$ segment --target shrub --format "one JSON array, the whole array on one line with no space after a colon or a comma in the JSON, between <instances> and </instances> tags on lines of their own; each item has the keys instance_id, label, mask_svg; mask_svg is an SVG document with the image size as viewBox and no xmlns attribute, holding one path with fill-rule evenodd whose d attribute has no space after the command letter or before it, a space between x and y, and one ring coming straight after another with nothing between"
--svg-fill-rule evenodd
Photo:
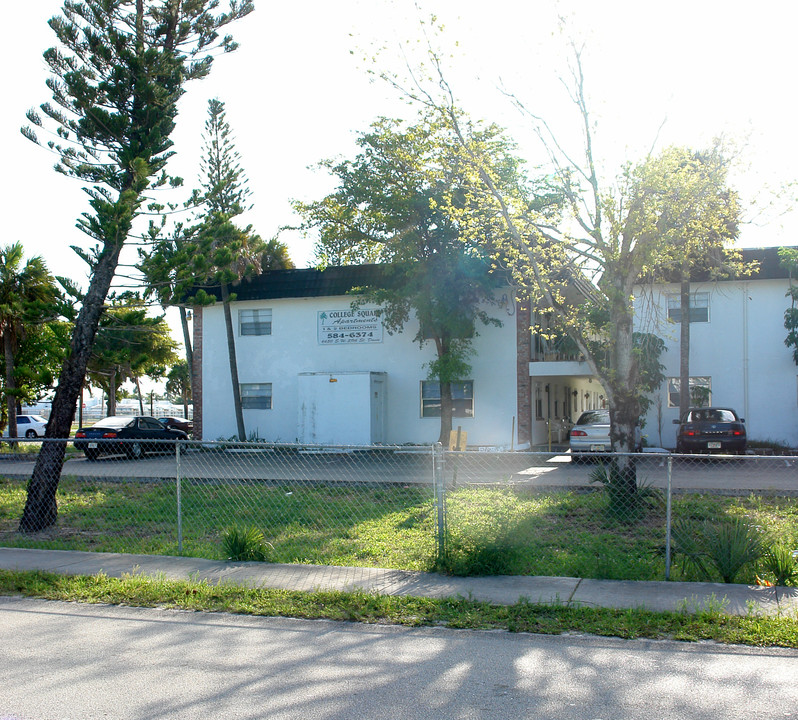
<instances>
[{"instance_id":1,"label":"shrub","mask_svg":"<svg viewBox=\"0 0 798 720\"><path fill-rule=\"evenodd\" d=\"M255 527L248 527L232 526L223 533L223 549L225 557L232 561L265 561L267 556L267 542L262 532Z\"/></svg>"},{"instance_id":2,"label":"shrub","mask_svg":"<svg viewBox=\"0 0 798 720\"><path fill-rule=\"evenodd\" d=\"M734 583L738 575L743 568L756 562L762 555L763 548L760 531L743 518L736 518L718 524L712 523L705 523L704 538L708 559L718 572L725 583Z\"/></svg>"},{"instance_id":3,"label":"shrub","mask_svg":"<svg viewBox=\"0 0 798 720\"><path fill-rule=\"evenodd\" d=\"M671 534L672 540L672 549L674 556L681 556L685 565L691 567L707 580L713 580L713 568L725 583L734 583L744 567L754 564L762 555L762 542L761 533L742 517L717 521L706 520L702 523L687 521L674 523Z\"/></svg>"},{"instance_id":4,"label":"shrub","mask_svg":"<svg viewBox=\"0 0 798 720\"><path fill-rule=\"evenodd\" d=\"M778 544L773 546L765 552L763 559L763 569L775 578L775 584L781 586L794 585L798 584L798 560L795 553L786 546L782 544Z\"/></svg>"}]
</instances>

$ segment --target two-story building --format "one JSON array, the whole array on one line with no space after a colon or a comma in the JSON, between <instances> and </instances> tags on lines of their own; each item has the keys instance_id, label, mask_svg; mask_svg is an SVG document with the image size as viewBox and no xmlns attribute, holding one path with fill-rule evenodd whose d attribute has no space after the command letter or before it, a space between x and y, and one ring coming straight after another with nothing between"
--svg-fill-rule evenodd
<instances>
[{"instance_id":1,"label":"two-story building","mask_svg":"<svg viewBox=\"0 0 798 720\"><path fill-rule=\"evenodd\" d=\"M352 308L351 289L372 283L379 274L377 266L340 267L275 271L240 283L232 308L242 403L247 433L270 441L341 445L431 443L437 439L440 425L440 389L428 376L427 364L435 358L433 344L413 342L419 326L412 319L401 333L388 334L375 307ZM496 290L495 305L486 306L487 313L501 321L501 327L479 326L473 341L472 374L453 386L455 425L468 433L468 445L510 448L539 447L566 442L569 427L582 411L606 405L605 392L577 351L567 340L555 342L529 330L541 322L508 286ZM707 399L714 404L734 407L747 421L749 437L798 445L798 370L784 341L783 319L790 279L786 269L779 264L775 247L745 252L746 259L758 259L761 270L749 279L711 282L697 278L692 287L690 385L705 388ZM233 437L236 429L222 305L218 304L194 309L195 435L207 440ZM667 379L654 399L643 430L649 444L673 448L678 404L678 285L664 284L637 288L637 327L664 338L667 349L662 358Z\"/></svg>"}]
</instances>

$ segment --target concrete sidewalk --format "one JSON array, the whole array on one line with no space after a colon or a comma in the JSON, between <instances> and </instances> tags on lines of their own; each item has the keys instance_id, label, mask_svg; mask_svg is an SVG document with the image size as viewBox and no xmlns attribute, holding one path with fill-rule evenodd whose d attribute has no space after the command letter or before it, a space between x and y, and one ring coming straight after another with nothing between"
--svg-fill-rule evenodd
<instances>
[{"instance_id":1,"label":"concrete sidewalk","mask_svg":"<svg viewBox=\"0 0 798 720\"><path fill-rule=\"evenodd\" d=\"M309 591L320 590L361 591L378 594L441 598L457 596L498 604L513 604L524 598L530 602L627 609L640 608L656 611L695 610L716 607L722 602L726 613L744 615L751 611L766 614L782 613L798 619L798 588L773 588L732 584L597 580L561 577L520 576L456 577L430 573L375 568L223 562L199 558L27 549L0 547L0 570L41 570L70 575L93 575L101 572L112 577L134 574L178 580L187 579L254 587Z\"/></svg>"}]
</instances>

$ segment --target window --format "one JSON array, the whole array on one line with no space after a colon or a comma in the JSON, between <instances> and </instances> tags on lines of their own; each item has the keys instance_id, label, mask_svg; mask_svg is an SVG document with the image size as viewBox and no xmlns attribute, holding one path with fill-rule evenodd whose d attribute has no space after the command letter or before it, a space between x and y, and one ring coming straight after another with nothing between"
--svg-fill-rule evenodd
<instances>
[{"instance_id":1,"label":"window","mask_svg":"<svg viewBox=\"0 0 798 720\"><path fill-rule=\"evenodd\" d=\"M690 323L699 322L709 322L709 292L697 292L690 295L689 316ZM680 296L673 294L668 296L668 319L677 323L681 321L681 309Z\"/></svg>"},{"instance_id":2,"label":"window","mask_svg":"<svg viewBox=\"0 0 798 720\"><path fill-rule=\"evenodd\" d=\"M271 335L272 331L272 309L239 310L239 334L242 336L256 336Z\"/></svg>"},{"instance_id":3,"label":"window","mask_svg":"<svg viewBox=\"0 0 798 720\"><path fill-rule=\"evenodd\" d=\"M473 417L473 381L453 381L451 385L453 413L453 417ZM441 417L441 402L440 383L431 381L421 381L421 417Z\"/></svg>"},{"instance_id":4,"label":"window","mask_svg":"<svg viewBox=\"0 0 798 720\"><path fill-rule=\"evenodd\" d=\"M272 383L261 383L259 384L240 384L241 402L243 409L272 409Z\"/></svg>"},{"instance_id":5,"label":"window","mask_svg":"<svg viewBox=\"0 0 798 720\"><path fill-rule=\"evenodd\" d=\"M690 404L692 406L701 407L711 405L711 377L703 376L689 378ZM680 378L668 378L668 407L677 409L680 405Z\"/></svg>"},{"instance_id":6,"label":"window","mask_svg":"<svg viewBox=\"0 0 798 720\"><path fill-rule=\"evenodd\" d=\"M144 417L139 419L139 429L158 430L162 431L165 427L163 425L153 418Z\"/></svg>"}]
</instances>

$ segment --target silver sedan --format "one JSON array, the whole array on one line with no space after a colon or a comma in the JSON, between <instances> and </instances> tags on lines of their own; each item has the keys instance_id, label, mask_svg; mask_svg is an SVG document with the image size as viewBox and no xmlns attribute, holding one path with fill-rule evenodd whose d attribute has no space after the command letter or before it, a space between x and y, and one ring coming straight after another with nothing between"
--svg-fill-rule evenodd
<instances>
[{"instance_id":1,"label":"silver sedan","mask_svg":"<svg viewBox=\"0 0 798 720\"><path fill-rule=\"evenodd\" d=\"M597 409L583 412L570 432L569 441L572 462L578 462L587 456L599 453L611 452L610 429L610 422L609 409Z\"/></svg>"}]
</instances>

